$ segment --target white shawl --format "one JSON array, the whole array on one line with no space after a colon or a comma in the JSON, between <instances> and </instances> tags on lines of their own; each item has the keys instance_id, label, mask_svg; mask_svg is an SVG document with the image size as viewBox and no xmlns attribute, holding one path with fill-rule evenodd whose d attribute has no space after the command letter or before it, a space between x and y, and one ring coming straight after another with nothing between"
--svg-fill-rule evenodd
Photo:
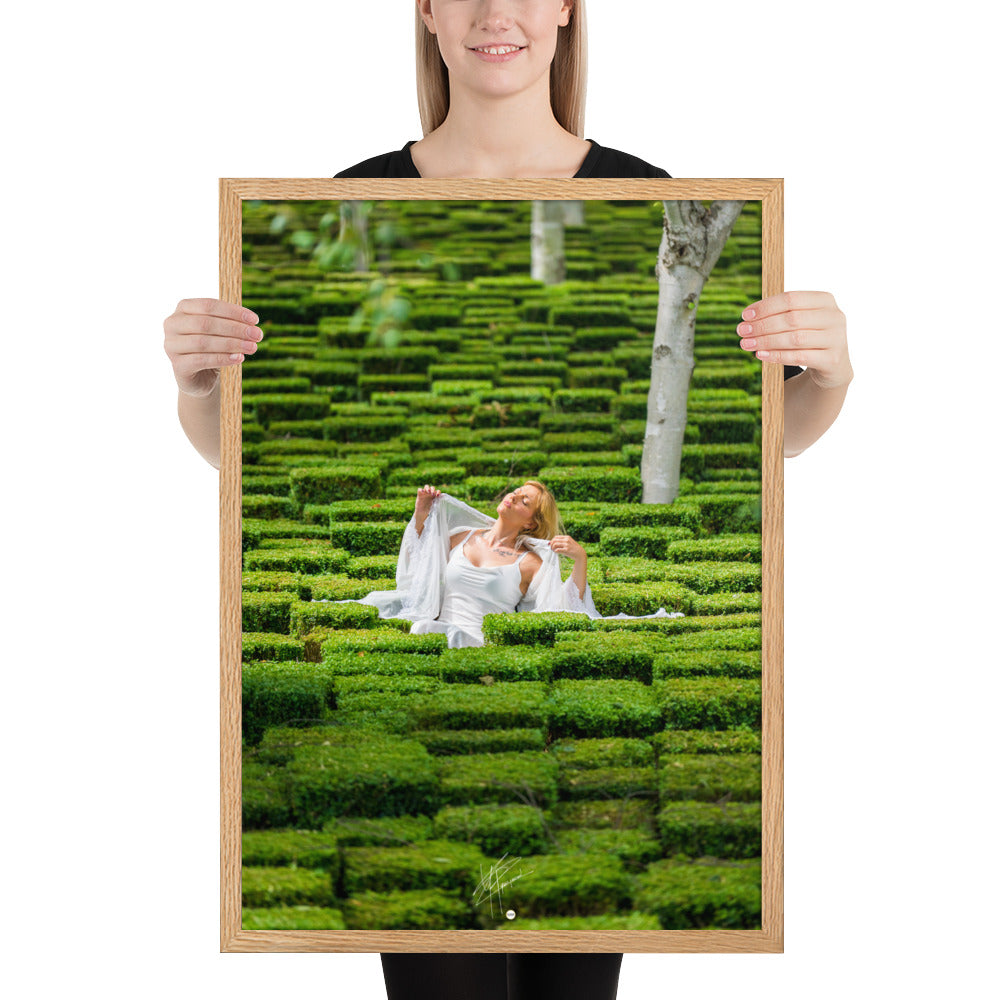
<instances>
[{"instance_id":1,"label":"white shawl","mask_svg":"<svg viewBox=\"0 0 1000 1000\"><path fill-rule=\"evenodd\" d=\"M408 523L402 539L396 572L397 589L393 591L374 591L355 602L377 606L381 618L397 617L413 621L438 618L444 594L444 576L451 549L450 540L455 532L494 526L496 519L443 492L433 500L421 532L417 535L415 514ZM565 611L582 613L593 619L602 617L595 608L589 582L581 600L578 588L570 576L564 583L561 579L559 557L547 540L521 535L521 540L542 559L542 565L535 573L528 589L515 608L517 612ZM652 615L631 616L623 613L608 617L623 618L680 617L681 613L670 613L662 608Z\"/></svg>"}]
</instances>

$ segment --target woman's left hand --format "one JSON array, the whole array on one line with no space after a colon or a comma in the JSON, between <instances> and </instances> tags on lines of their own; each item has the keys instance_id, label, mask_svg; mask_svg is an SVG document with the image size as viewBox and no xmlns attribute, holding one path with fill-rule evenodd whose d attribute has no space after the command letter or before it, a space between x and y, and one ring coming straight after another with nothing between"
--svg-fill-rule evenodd
<instances>
[{"instance_id":1,"label":"woman's left hand","mask_svg":"<svg viewBox=\"0 0 1000 1000\"><path fill-rule=\"evenodd\" d=\"M764 362L804 366L817 386L824 389L847 385L853 379L853 371L848 354L846 332L846 319L830 293L812 291L796 291L770 296L748 306L742 313L743 322L737 326L741 348L755 353L756 357Z\"/></svg>"},{"instance_id":2,"label":"woman's left hand","mask_svg":"<svg viewBox=\"0 0 1000 1000\"><path fill-rule=\"evenodd\" d=\"M575 561L581 558L586 558L586 552L580 544L567 535L558 535L549 541L552 550Z\"/></svg>"}]
</instances>

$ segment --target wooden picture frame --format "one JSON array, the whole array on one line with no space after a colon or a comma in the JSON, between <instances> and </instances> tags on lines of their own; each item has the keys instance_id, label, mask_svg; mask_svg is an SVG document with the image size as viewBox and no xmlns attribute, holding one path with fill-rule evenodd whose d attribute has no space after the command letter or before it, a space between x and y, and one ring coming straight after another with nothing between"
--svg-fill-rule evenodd
<instances>
[{"instance_id":1,"label":"wooden picture frame","mask_svg":"<svg viewBox=\"0 0 1000 1000\"><path fill-rule=\"evenodd\" d=\"M221 952L781 952L783 948L783 453L783 380L779 366L763 365L761 393L761 524L762 542L761 635L762 670L761 759L762 763L761 926L757 929L609 930L244 930L241 921L241 616L242 412L240 367L222 369L222 458L220 484L221 606L220 745L221 791ZM578 200L624 201L723 200L760 201L762 226L761 295L768 296L783 290L783 187L780 179L513 180L229 179L220 180L220 298L230 302L242 302L242 209L245 201Z\"/></svg>"}]
</instances>

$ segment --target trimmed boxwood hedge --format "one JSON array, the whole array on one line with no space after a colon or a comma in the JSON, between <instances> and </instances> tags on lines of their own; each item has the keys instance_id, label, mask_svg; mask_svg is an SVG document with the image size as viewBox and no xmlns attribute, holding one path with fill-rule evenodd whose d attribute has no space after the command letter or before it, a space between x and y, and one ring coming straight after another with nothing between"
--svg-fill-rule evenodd
<instances>
[{"instance_id":1,"label":"trimmed boxwood hedge","mask_svg":"<svg viewBox=\"0 0 1000 1000\"><path fill-rule=\"evenodd\" d=\"M244 866L242 870L242 905L250 907L264 907L276 905L310 905L329 908L335 902L331 874L325 871L302 868L274 867L250 867Z\"/></svg>"},{"instance_id":2,"label":"trimmed boxwood hedge","mask_svg":"<svg viewBox=\"0 0 1000 1000\"><path fill-rule=\"evenodd\" d=\"M244 831L256 829L287 827L293 822L293 811L288 789L287 777L283 768L275 765L244 760L242 767L242 825Z\"/></svg>"},{"instance_id":3,"label":"trimmed boxwood hedge","mask_svg":"<svg viewBox=\"0 0 1000 1000\"><path fill-rule=\"evenodd\" d=\"M253 830L242 833L242 862L244 866L267 866L272 867L285 866L320 869L333 873L335 880L340 870L340 852L336 837L324 832L292 830Z\"/></svg>"},{"instance_id":4,"label":"trimmed boxwood hedge","mask_svg":"<svg viewBox=\"0 0 1000 1000\"><path fill-rule=\"evenodd\" d=\"M627 557L665 560L670 558L668 553L676 543L693 538L694 533L691 528L680 526L658 526L651 527L602 527L599 538L601 558L620 557Z\"/></svg>"},{"instance_id":5,"label":"trimmed boxwood hedge","mask_svg":"<svg viewBox=\"0 0 1000 1000\"><path fill-rule=\"evenodd\" d=\"M689 856L710 856L722 858L752 858L761 856L762 844L761 806L759 802L729 802L724 804L700 801L678 801L665 804L658 814L657 823L663 850L669 854L682 853Z\"/></svg>"},{"instance_id":6,"label":"trimmed boxwood hedge","mask_svg":"<svg viewBox=\"0 0 1000 1000\"><path fill-rule=\"evenodd\" d=\"M496 753L525 750L545 750L547 730L538 728L508 728L504 729L478 729L418 730L411 733L412 737L418 740L435 756L445 756L455 754L473 754Z\"/></svg>"},{"instance_id":7,"label":"trimmed boxwood hedge","mask_svg":"<svg viewBox=\"0 0 1000 1000\"><path fill-rule=\"evenodd\" d=\"M555 682L550 697L550 731L557 736L603 737L608 736L642 736L660 729L662 711L651 688L635 681L617 680L564 680Z\"/></svg>"},{"instance_id":8,"label":"trimmed boxwood hedge","mask_svg":"<svg viewBox=\"0 0 1000 1000\"><path fill-rule=\"evenodd\" d=\"M524 874L502 889L501 908L514 910L518 916L537 917L550 915L573 916L615 911L628 907L631 900L631 881L619 858L597 853L593 854L528 855L518 860L506 875L508 879ZM479 909L489 911L488 900L478 904Z\"/></svg>"},{"instance_id":9,"label":"trimmed boxwood hedge","mask_svg":"<svg viewBox=\"0 0 1000 1000\"><path fill-rule=\"evenodd\" d=\"M655 650L647 643L643 643L641 633L568 633L557 636L552 655L552 672L554 677L595 680L604 678L637 680L644 684L651 684Z\"/></svg>"},{"instance_id":10,"label":"trimmed boxwood hedge","mask_svg":"<svg viewBox=\"0 0 1000 1000\"><path fill-rule=\"evenodd\" d=\"M644 874L637 877L634 903L638 909L655 914L664 929L710 928L755 929L761 927L761 866L759 860L727 861L708 858L696 861L680 860L665 860L652 863Z\"/></svg>"},{"instance_id":11,"label":"trimmed boxwood hedge","mask_svg":"<svg viewBox=\"0 0 1000 1000\"><path fill-rule=\"evenodd\" d=\"M487 861L479 848L467 843L438 839L401 847L345 847L343 853L341 895L352 896L367 891L406 891L434 888L472 893L479 879L480 868Z\"/></svg>"},{"instance_id":12,"label":"trimmed boxwood hedge","mask_svg":"<svg viewBox=\"0 0 1000 1000\"><path fill-rule=\"evenodd\" d=\"M557 836L559 853L570 855L583 854L602 854L620 859L626 869L631 872L641 871L647 864L662 857L662 846L655 836L642 829L596 829L579 828L560 831Z\"/></svg>"},{"instance_id":13,"label":"trimmed boxwood hedge","mask_svg":"<svg viewBox=\"0 0 1000 1000\"><path fill-rule=\"evenodd\" d=\"M383 487L379 469L375 466L355 464L341 464L322 467L293 469L290 473L292 498L300 504L319 504L328 503L335 498L339 500L382 496Z\"/></svg>"},{"instance_id":14,"label":"trimmed boxwood hedge","mask_svg":"<svg viewBox=\"0 0 1000 1000\"><path fill-rule=\"evenodd\" d=\"M477 684L491 678L495 681L549 681L552 671L552 655L548 648L536 649L521 645L453 648L442 651L440 659L440 676L447 682Z\"/></svg>"},{"instance_id":15,"label":"trimmed boxwood hedge","mask_svg":"<svg viewBox=\"0 0 1000 1000\"><path fill-rule=\"evenodd\" d=\"M302 640L288 635L270 632L254 632L244 629L242 636L242 658L244 662L262 660L284 661L305 660L305 645Z\"/></svg>"},{"instance_id":16,"label":"trimmed boxwood hedge","mask_svg":"<svg viewBox=\"0 0 1000 1000\"><path fill-rule=\"evenodd\" d=\"M484 616L482 629L486 643L509 646L552 646L560 633L570 631L586 631L593 628L592 621L586 614L566 612L532 612L513 614L488 614Z\"/></svg>"},{"instance_id":17,"label":"trimmed boxwood hedge","mask_svg":"<svg viewBox=\"0 0 1000 1000\"><path fill-rule=\"evenodd\" d=\"M714 729L759 728L761 723L761 681L753 679L736 679L724 677L674 678L663 681L654 681L653 688L658 705L662 712L663 728L690 729Z\"/></svg>"},{"instance_id":18,"label":"trimmed boxwood hedge","mask_svg":"<svg viewBox=\"0 0 1000 1000\"><path fill-rule=\"evenodd\" d=\"M560 797L565 800L621 798L630 796L655 797L657 792L656 771L651 767L605 767L585 769L561 769L559 775L559 785Z\"/></svg>"},{"instance_id":19,"label":"trimmed boxwood hedge","mask_svg":"<svg viewBox=\"0 0 1000 1000\"><path fill-rule=\"evenodd\" d=\"M648 743L661 755L673 753L682 753L687 754L698 753L717 754L750 753L761 754L761 737L759 732L747 729L725 730L696 730L668 729L649 737Z\"/></svg>"},{"instance_id":20,"label":"trimmed boxwood hedge","mask_svg":"<svg viewBox=\"0 0 1000 1000\"><path fill-rule=\"evenodd\" d=\"M762 555L760 534L727 534L698 540L674 541L669 544L664 557L676 563L715 561L736 561L760 563ZM602 535L602 554L605 551Z\"/></svg>"},{"instance_id":21,"label":"trimmed boxwood hedge","mask_svg":"<svg viewBox=\"0 0 1000 1000\"><path fill-rule=\"evenodd\" d=\"M427 816L401 816L397 817L336 817L327 821L323 827L324 834L333 835L340 847L357 846L403 846L430 839L433 829L431 818Z\"/></svg>"},{"instance_id":22,"label":"trimmed boxwood hedge","mask_svg":"<svg viewBox=\"0 0 1000 1000\"><path fill-rule=\"evenodd\" d=\"M347 928L340 909L308 906L276 906L263 908L242 907L242 930L341 930Z\"/></svg>"},{"instance_id":23,"label":"trimmed boxwood hedge","mask_svg":"<svg viewBox=\"0 0 1000 1000\"><path fill-rule=\"evenodd\" d=\"M296 748L293 759L286 765L290 796L298 826L318 828L327 819L334 815L389 816L431 812L437 807L437 780L433 758L420 743L373 731L353 731L346 728L335 745L307 745Z\"/></svg>"},{"instance_id":24,"label":"trimmed boxwood hedge","mask_svg":"<svg viewBox=\"0 0 1000 1000\"><path fill-rule=\"evenodd\" d=\"M362 893L345 901L342 906L345 923L349 929L374 930L378 929L397 930L415 929L422 930L445 930L470 928L474 926L473 910L466 893L451 894L439 889L406 892Z\"/></svg>"},{"instance_id":25,"label":"trimmed boxwood hedge","mask_svg":"<svg viewBox=\"0 0 1000 1000\"><path fill-rule=\"evenodd\" d=\"M453 841L460 841L474 844L485 853L499 856L504 854L521 855L544 853L550 845L543 814L538 808L521 804L493 804L445 807L434 817L434 836Z\"/></svg>"},{"instance_id":26,"label":"trimmed boxwood hedge","mask_svg":"<svg viewBox=\"0 0 1000 1000\"><path fill-rule=\"evenodd\" d=\"M759 802L761 794L761 757L755 754L742 753L738 754L662 754L658 763L659 792L661 801L683 799L713 801L723 799L741 802Z\"/></svg>"},{"instance_id":27,"label":"trimmed boxwood hedge","mask_svg":"<svg viewBox=\"0 0 1000 1000\"><path fill-rule=\"evenodd\" d=\"M335 706L333 676L329 670L321 665L296 662L252 662L242 666L242 729L244 738L252 745L258 743L266 726L280 724L288 725L313 723L322 717L325 710Z\"/></svg>"},{"instance_id":28,"label":"trimmed boxwood hedge","mask_svg":"<svg viewBox=\"0 0 1000 1000\"><path fill-rule=\"evenodd\" d=\"M759 678L761 674L761 651L705 650L691 650L678 649L668 652L660 653L654 658L653 675L655 679L665 679L673 677L722 676L737 678Z\"/></svg>"},{"instance_id":29,"label":"trimmed boxwood hedge","mask_svg":"<svg viewBox=\"0 0 1000 1000\"><path fill-rule=\"evenodd\" d=\"M557 764L548 754L526 751L519 752L460 755L438 758L438 773L440 777L440 796L443 804L458 805L495 802L506 803L522 803L544 807L553 803L557 795Z\"/></svg>"},{"instance_id":30,"label":"trimmed boxwood hedge","mask_svg":"<svg viewBox=\"0 0 1000 1000\"><path fill-rule=\"evenodd\" d=\"M547 817L555 828L622 829L653 828L654 821L655 803L648 799L629 798L629 799L590 800L567 802L560 802L547 813Z\"/></svg>"},{"instance_id":31,"label":"trimmed boxwood hedge","mask_svg":"<svg viewBox=\"0 0 1000 1000\"><path fill-rule=\"evenodd\" d=\"M447 685L434 693L412 701L408 707L415 726L420 728L457 729L478 729L511 727L530 728L545 727L548 721L546 687L543 683L525 681L514 683L500 683L488 685Z\"/></svg>"},{"instance_id":32,"label":"trimmed boxwood hedge","mask_svg":"<svg viewBox=\"0 0 1000 1000\"><path fill-rule=\"evenodd\" d=\"M647 767L655 764L655 754L651 744L643 740L615 737L599 739L565 739L553 743L550 750L562 769L586 769L616 767Z\"/></svg>"}]
</instances>

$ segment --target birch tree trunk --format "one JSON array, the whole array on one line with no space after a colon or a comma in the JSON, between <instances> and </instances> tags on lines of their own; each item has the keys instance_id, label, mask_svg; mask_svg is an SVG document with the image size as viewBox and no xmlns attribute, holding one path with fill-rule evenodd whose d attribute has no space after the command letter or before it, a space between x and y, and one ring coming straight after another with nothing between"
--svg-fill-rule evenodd
<instances>
[{"instance_id":1,"label":"birch tree trunk","mask_svg":"<svg viewBox=\"0 0 1000 1000\"><path fill-rule=\"evenodd\" d=\"M705 282L718 259L743 205L742 201L715 201L708 209L699 201L664 201L663 233L656 264L659 293L652 354L646 428L641 465L644 503L672 503L678 495L682 447L687 417L687 401L690 379L694 364L694 333L698 302Z\"/></svg>"},{"instance_id":2,"label":"birch tree trunk","mask_svg":"<svg viewBox=\"0 0 1000 1000\"><path fill-rule=\"evenodd\" d=\"M339 242L348 242L353 244L355 251L354 270L361 272L368 271L371 263L368 247L368 222L367 215L361 202L357 201L342 201L340 205L340 226L338 238Z\"/></svg>"},{"instance_id":3,"label":"birch tree trunk","mask_svg":"<svg viewBox=\"0 0 1000 1000\"><path fill-rule=\"evenodd\" d=\"M585 225L585 202L581 200L567 200L562 203L564 207L563 212L564 222L566 226L581 227Z\"/></svg>"},{"instance_id":4,"label":"birch tree trunk","mask_svg":"<svg viewBox=\"0 0 1000 1000\"><path fill-rule=\"evenodd\" d=\"M534 201L532 207L531 242L531 278L549 284L557 284L565 281L566 274L564 244L564 213L562 201Z\"/></svg>"}]
</instances>

